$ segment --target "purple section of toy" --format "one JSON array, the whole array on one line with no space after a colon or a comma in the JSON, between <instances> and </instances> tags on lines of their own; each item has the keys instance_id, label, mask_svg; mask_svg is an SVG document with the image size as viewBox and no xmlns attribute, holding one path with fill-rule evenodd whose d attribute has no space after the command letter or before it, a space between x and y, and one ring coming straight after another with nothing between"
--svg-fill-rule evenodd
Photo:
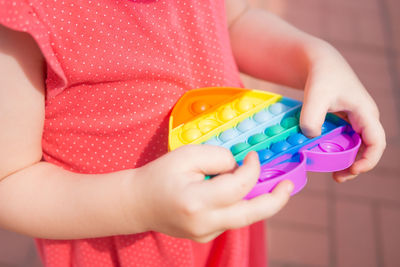
<instances>
[{"instance_id":1,"label":"purple section of toy","mask_svg":"<svg viewBox=\"0 0 400 267\"><path fill-rule=\"evenodd\" d=\"M245 199L250 199L264 193L271 192L278 183L284 180L291 180L295 185L292 195L298 193L305 185L307 181L306 171L330 172L344 169L348 167L353 163L361 143L361 139L357 133L356 134L348 124L337 128L325 135L313 141L299 149L297 153L290 151L263 165L262 164L260 177L258 182Z\"/></svg>"}]
</instances>

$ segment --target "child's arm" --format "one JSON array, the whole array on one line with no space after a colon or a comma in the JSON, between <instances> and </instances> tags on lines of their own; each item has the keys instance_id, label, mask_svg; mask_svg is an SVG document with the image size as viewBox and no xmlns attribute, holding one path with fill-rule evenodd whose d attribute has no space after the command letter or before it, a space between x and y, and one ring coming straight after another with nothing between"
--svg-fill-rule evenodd
<instances>
[{"instance_id":1,"label":"child's arm","mask_svg":"<svg viewBox=\"0 0 400 267\"><path fill-rule=\"evenodd\" d=\"M241 167L237 167L232 155L229 151L223 148L210 146L187 146L173 151L138 169L95 175L73 173L48 163L42 161L41 137L44 119L44 84L43 69L44 61L38 48L29 35L12 31L0 26L0 118L0 226L18 232L37 237L57 239L72 239L136 233L152 230L179 237L189 238L199 241L208 241L227 229L244 226L273 215L285 204L293 187L290 182L283 182L272 193L246 201L241 200L256 183L259 175L259 165L256 153L251 153ZM213 179L205 182L204 174L223 173Z\"/></svg>"},{"instance_id":2,"label":"child's arm","mask_svg":"<svg viewBox=\"0 0 400 267\"><path fill-rule=\"evenodd\" d=\"M28 34L15 32L0 26L0 135L0 226L19 232L40 237L57 238L71 238L97 236L103 234L114 234L129 230L122 215L120 195L123 189L123 178L131 175L131 171L102 175L81 175L69 172L45 162L40 162L42 156L41 139L44 117L44 60L39 49L33 40ZM139 231L135 225L130 225L131 231Z\"/></svg>"},{"instance_id":3,"label":"child's arm","mask_svg":"<svg viewBox=\"0 0 400 267\"><path fill-rule=\"evenodd\" d=\"M340 182L354 177L358 174L372 169L378 162L386 145L384 131L379 119L379 113L376 105L343 57L330 45L324 41L307 34L293 27L274 15L262 10L251 8L245 0L226 0L229 27L233 53L240 70L255 77L296 88L304 89L304 103L301 114L300 123L302 129L305 134L312 137L320 135L326 112L332 112L345 111L353 127L362 137L365 149L360 158L347 170L335 173L334 178Z\"/></svg>"}]
</instances>

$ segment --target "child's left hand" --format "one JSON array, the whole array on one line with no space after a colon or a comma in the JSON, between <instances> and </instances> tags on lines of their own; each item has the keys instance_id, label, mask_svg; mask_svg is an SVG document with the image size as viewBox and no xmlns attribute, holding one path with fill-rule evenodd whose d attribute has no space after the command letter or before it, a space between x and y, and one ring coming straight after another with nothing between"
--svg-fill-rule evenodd
<instances>
[{"instance_id":1,"label":"child's left hand","mask_svg":"<svg viewBox=\"0 0 400 267\"><path fill-rule=\"evenodd\" d=\"M379 113L375 103L350 67L337 50L324 41L299 30L267 11L251 7L246 0L226 0L228 22L232 49L237 65L242 72L261 79L299 89L304 89L304 103L300 120L300 126L304 133L311 137L320 135L326 112L345 112L355 131L361 135L363 143L359 153L359 157L350 168L333 174L336 181L341 182L354 178L358 174L371 170L377 163L381 157L386 146L384 130L379 120Z\"/></svg>"},{"instance_id":2,"label":"child's left hand","mask_svg":"<svg viewBox=\"0 0 400 267\"><path fill-rule=\"evenodd\" d=\"M378 162L382 155L386 145L384 130L379 120L379 112L375 103L348 64L339 53L336 49L321 41L321 49L315 53L313 58L310 59L310 63L307 81L304 91L304 104L301 112L300 123L302 131L308 136L313 137L320 135L326 112L335 112L344 111L347 115L350 122L353 128L362 138L363 143L356 160L354 164L346 170L336 172L332 175L337 182L343 182L347 180L352 179L359 174L371 170Z\"/></svg>"}]
</instances>

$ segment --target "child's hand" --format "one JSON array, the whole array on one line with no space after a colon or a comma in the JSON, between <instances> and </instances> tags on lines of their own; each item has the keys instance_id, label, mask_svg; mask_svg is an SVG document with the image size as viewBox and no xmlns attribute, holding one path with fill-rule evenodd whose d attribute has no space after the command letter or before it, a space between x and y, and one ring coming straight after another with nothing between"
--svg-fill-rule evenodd
<instances>
[{"instance_id":1,"label":"child's hand","mask_svg":"<svg viewBox=\"0 0 400 267\"><path fill-rule=\"evenodd\" d=\"M214 238L226 230L245 226L274 215L285 205L293 188L293 183L285 181L278 185L273 192L248 200L242 200L257 182L260 170L257 153L250 152L242 166L238 167L230 151L224 148L206 145L188 145L169 153L137 170L138 178L135 183L138 190L133 189L133 197L141 203L138 207L139 211L138 216L141 220L144 231L158 231L172 236L190 239L201 242L206 242ZM220 174L209 180L204 180L206 174Z\"/></svg>"},{"instance_id":2,"label":"child's hand","mask_svg":"<svg viewBox=\"0 0 400 267\"><path fill-rule=\"evenodd\" d=\"M319 51L315 53L315 57L311 58L311 63L309 69L309 73L305 89L304 102L301 114L300 123L303 132L310 137L314 137L320 135L326 112L334 112L345 111L350 122L355 131L361 135L363 143L362 148L359 153L358 158L350 168L333 174L336 181L343 182L354 177L363 172L369 171L376 165L383 153L386 143L384 130L379 120L379 113L376 104L356 76L350 67L340 54L332 47L324 43L323 48Z\"/></svg>"},{"instance_id":3,"label":"child's hand","mask_svg":"<svg viewBox=\"0 0 400 267\"><path fill-rule=\"evenodd\" d=\"M251 8L245 0L232 0L226 2L232 50L239 69L243 72L257 78L299 89L303 89L306 80L304 104L300 121L301 127L305 134L311 136L319 136L326 112L346 112L353 127L362 137L364 147L361 150L360 157L349 169L335 173L334 178L339 182L355 177L359 173L368 171L376 165L380 158L386 145L384 131L379 121L379 115L376 105L347 63L336 50L325 42L301 31L290 25L278 17L264 10Z\"/></svg>"}]
</instances>

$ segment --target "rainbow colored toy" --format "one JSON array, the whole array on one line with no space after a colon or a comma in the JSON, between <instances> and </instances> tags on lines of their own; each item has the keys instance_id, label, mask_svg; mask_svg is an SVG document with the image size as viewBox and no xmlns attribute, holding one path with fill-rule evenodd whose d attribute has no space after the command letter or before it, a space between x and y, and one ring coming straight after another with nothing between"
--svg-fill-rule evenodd
<instances>
[{"instance_id":1,"label":"rainbow colored toy","mask_svg":"<svg viewBox=\"0 0 400 267\"><path fill-rule=\"evenodd\" d=\"M333 114L327 114L320 136L310 139L302 134L299 125L301 102L276 94L263 91L234 88L202 88L189 91L182 96L173 109L169 123L169 150L173 150L183 145L190 144L207 144L221 146L230 149L236 161L240 164L249 151L257 151L261 165L261 172L258 182L245 198L250 199L261 194L269 192L282 180L290 180L296 185L292 194L299 192L307 182L306 171L329 172L345 169L353 163L362 140L347 122Z\"/></svg>"}]
</instances>

